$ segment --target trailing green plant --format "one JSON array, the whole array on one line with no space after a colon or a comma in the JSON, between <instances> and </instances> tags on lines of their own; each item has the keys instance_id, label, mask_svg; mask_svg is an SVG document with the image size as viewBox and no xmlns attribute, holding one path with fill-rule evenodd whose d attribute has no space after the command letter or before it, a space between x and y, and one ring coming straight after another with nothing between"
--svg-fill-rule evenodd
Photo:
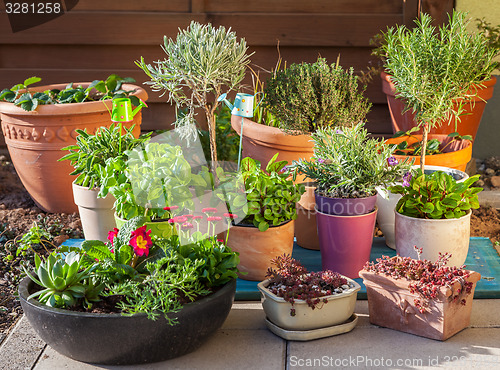
<instances>
[{"instance_id":1,"label":"trailing green plant","mask_svg":"<svg viewBox=\"0 0 500 370\"><path fill-rule=\"evenodd\" d=\"M384 59L384 67L395 86L397 97L405 101L405 111L412 111L415 115L418 126L423 128L423 149L427 144L427 136L430 129L438 126L445 122L455 121L455 132L465 105L470 103L473 97L477 95L478 84L480 88L483 81L491 78L491 74L499 65L493 60L498 51L497 47L489 43L482 33L474 34L468 32L466 14L462 12L454 11L448 22L437 29L432 26L432 18L426 14L415 20L415 28L409 29L402 25L390 28L384 33L380 51ZM421 169L425 164L425 148L421 154ZM457 104L461 99L462 103Z\"/></svg>"},{"instance_id":2,"label":"trailing green plant","mask_svg":"<svg viewBox=\"0 0 500 370\"><path fill-rule=\"evenodd\" d=\"M480 33L487 41L489 45L497 50L497 52L500 51L500 25L494 26L489 22L484 19L476 19L476 25Z\"/></svg>"},{"instance_id":3,"label":"trailing green plant","mask_svg":"<svg viewBox=\"0 0 500 370\"><path fill-rule=\"evenodd\" d=\"M457 182L452 176L441 171L436 171L430 174L423 174L419 168L407 182L402 185L393 186L388 189L393 193L401 194L402 198L397 203L395 210L399 213L410 217L432 219L446 219L459 218L463 216L472 209L479 209L478 194L483 188L471 186L479 179L479 175L472 176L462 182Z\"/></svg>"},{"instance_id":4,"label":"trailing green plant","mask_svg":"<svg viewBox=\"0 0 500 370\"><path fill-rule=\"evenodd\" d=\"M3 89L0 93L0 101L4 101L12 103L27 111L33 111L40 105L55 104L78 103L89 101L94 101L126 97L130 98L132 103L137 106L141 103L136 96L131 95L136 90L123 90L123 84L136 82L133 78L128 77L122 78L116 74L112 74L105 80L94 80L89 86L85 88L80 85L74 87L74 83L70 83L62 90L56 89L48 90L41 92L30 92L29 88L34 84L41 81L40 77L30 77L23 82L15 85L9 89Z\"/></svg>"},{"instance_id":5,"label":"trailing green plant","mask_svg":"<svg viewBox=\"0 0 500 370\"><path fill-rule=\"evenodd\" d=\"M95 134L88 134L86 130L77 129L76 144L61 148L70 152L58 160L69 160L75 169L70 175L78 175L74 182L78 185L91 189L101 187L101 172L108 159L126 158L125 152L144 145L149 140L151 133L142 135L136 139L132 133L134 126L127 128L119 124L114 123L109 127L100 127ZM122 128L124 132L122 135Z\"/></svg>"},{"instance_id":6,"label":"trailing green plant","mask_svg":"<svg viewBox=\"0 0 500 370\"><path fill-rule=\"evenodd\" d=\"M175 122L176 126L184 137L189 138L196 134L195 110L200 108L204 111L208 125L211 159L215 166L218 159L217 152L215 112L219 104L217 99L225 89L229 91L237 89L244 76L246 68L249 62L248 48L244 39L237 40L236 33L222 26L216 28L209 24L203 25L193 20L186 30L179 30L176 40L164 37L163 51L167 54L167 59L155 61L155 65L146 64L142 56L140 61L136 63L146 74L152 80L147 82L154 91L161 91L168 96L168 101L176 104L177 108L187 107L188 112Z\"/></svg>"},{"instance_id":7,"label":"trailing green plant","mask_svg":"<svg viewBox=\"0 0 500 370\"><path fill-rule=\"evenodd\" d=\"M369 138L367 130L360 123L352 127L320 129L311 135L314 142L314 156L309 160L293 161L294 178L298 174L302 174L316 182L318 194L335 198L356 198L374 195L378 186L386 187L402 177L410 168L411 164L409 160L399 162L392 156L396 146L389 146L374 138Z\"/></svg>"},{"instance_id":8,"label":"trailing green plant","mask_svg":"<svg viewBox=\"0 0 500 370\"><path fill-rule=\"evenodd\" d=\"M238 181L226 188L221 199L228 202L230 212L241 217L240 223L252 224L261 231L265 231L271 226L277 226L287 221L296 219L296 204L305 190L305 186L301 184L295 184L291 181L285 167L287 161L277 161L278 153L276 153L263 170L259 162L249 157L242 159Z\"/></svg>"},{"instance_id":9,"label":"trailing green plant","mask_svg":"<svg viewBox=\"0 0 500 370\"><path fill-rule=\"evenodd\" d=\"M315 132L319 129L336 126L350 127L364 120L371 106L367 98L363 97L363 90L358 85L358 78L354 74L352 68L346 71L337 63L329 66L324 58L318 58L317 62L313 63L292 64L283 70L277 71L268 80L264 89L265 97L262 105L274 115L280 128L290 134L307 134Z\"/></svg>"}]
</instances>

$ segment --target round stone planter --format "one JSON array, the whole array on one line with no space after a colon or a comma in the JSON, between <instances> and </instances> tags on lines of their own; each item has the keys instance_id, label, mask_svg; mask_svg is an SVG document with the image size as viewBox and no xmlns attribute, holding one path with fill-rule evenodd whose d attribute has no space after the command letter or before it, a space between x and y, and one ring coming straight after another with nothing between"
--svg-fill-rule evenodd
<instances>
[{"instance_id":1,"label":"round stone planter","mask_svg":"<svg viewBox=\"0 0 500 370\"><path fill-rule=\"evenodd\" d=\"M19 285L19 296L24 313L37 334L52 348L63 355L78 361L108 365L131 365L162 361L184 355L197 349L221 327L230 311L234 297L236 286L235 280L227 284L213 294L183 306L181 310L168 316L180 322L172 327L163 316L154 321L147 318L146 314L138 314L131 316L116 314L83 313L54 308L44 305L33 299L26 299L36 286L29 278L24 278Z\"/></svg>"}]
</instances>

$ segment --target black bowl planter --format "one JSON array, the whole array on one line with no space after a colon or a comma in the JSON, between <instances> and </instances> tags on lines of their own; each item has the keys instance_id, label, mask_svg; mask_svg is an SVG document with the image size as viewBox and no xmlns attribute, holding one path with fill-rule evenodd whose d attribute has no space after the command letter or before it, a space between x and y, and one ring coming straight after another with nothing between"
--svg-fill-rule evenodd
<instances>
[{"instance_id":1,"label":"black bowl planter","mask_svg":"<svg viewBox=\"0 0 500 370\"><path fill-rule=\"evenodd\" d=\"M234 297L236 286L236 280L228 283L216 292L195 302L187 304L177 313L169 315L180 322L171 327L162 315L155 321L148 319L145 313L127 317L117 314L106 314L84 313L52 308L32 299L26 300L35 285L29 278L24 278L19 285L19 296L23 310L31 325L42 339L56 351L72 359L89 363L113 365L127 365L156 362L178 357L193 351L202 345L215 331L221 327L230 311Z\"/></svg>"}]
</instances>

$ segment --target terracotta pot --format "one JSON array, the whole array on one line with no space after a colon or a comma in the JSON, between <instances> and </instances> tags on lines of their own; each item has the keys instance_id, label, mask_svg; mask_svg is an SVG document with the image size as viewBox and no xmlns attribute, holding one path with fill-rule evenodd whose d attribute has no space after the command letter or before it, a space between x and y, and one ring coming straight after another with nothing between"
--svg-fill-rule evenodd
<instances>
[{"instance_id":1,"label":"terracotta pot","mask_svg":"<svg viewBox=\"0 0 500 370\"><path fill-rule=\"evenodd\" d=\"M348 216L332 215L317 211L318 234L319 238L322 263L322 269L335 271L350 278L357 278L359 272L370 258L370 253L373 240L373 234L375 225L377 209L367 214L354 216Z\"/></svg>"},{"instance_id":2,"label":"terracotta pot","mask_svg":"<svg viewBox=\"0 0 500 370\"><path fill-rule=\"evenodd\" d=\"M305 183L306 191L302 196L296 207L297 218L295 221L295 235L297 244L301 247L314 250L320 250L317 230L317 226L315 204L315 198L314 193L316 186L312 183Z\"/></svg>"},{"instance_id":3,"label":"terracotta pot","mask_svg":"<svg viewBox=\"0 0 500 370\"><path fill-rule=\"evenodd\" d=\"M74 203L78 206L78 210L82 224L85 239L90 240L99 240L104 242L108 242L108 232L115 227L115 223L113 207L115 200L112 194L108 194L105 198L98 198L99 188L91 189L77 185L73 182L73 187Z\"/></svg>"},{"instance_id":4,"label":"terracotta pot","mask_svg":"<svg viewBox=\"0 0 500 370\"><path fill-rule=\"evenodd\" d=\"M429 165L447 167L463 171L465 171L467 163L472 159L472 145L470 141L466 140L457 141L445 148L445 153L430 155L426 155L424 164ZM390 138L385 141L386 144L398 144L404 141L407 141L409 145L422 141L422 135L413 135L411 136L404 136L396 138ZM445 135L428 135L428 140L437 139L441 142L441 147L443 147L453 138L450 138ZM413 160L415 165L420 165L420 156L416 156L394 155L395 159L402 160L408 157Z\"/></svg>"},{"instance_id":5,"label":"terracotta pot","mask_svg":"<svg viewBox=\"0 0 500 370\"><path fill-rule=\"evenodd\" d=\"M324 304L317 309L311 309L305 300L297 299L294 302L295 315L291 317L290 312L292 305L283 298L277 296L267 289L270 280L261 281L257 286L262 295L262 305L267 318L274 324L286 330L310 330L327 327L343 323L350 318L354 311L357 296L357 292L361 289L360 285L355 281L346 277L349 283L352 287L340 293L324 297L328 302Z\"/></svg>"},{"instance_id":6,"label":"terracotta pot","mask_svg":"<svg viewBox=\"0 0 500 370\"><path fill-rule=\"evenodd\" d=\"M76 143L76 129L86 129L90 133L94 133L100 126L111 126L111 100L104 101L64 104L40 105L35 111L27 112L11 103L0 102L0 113L1 125L10 156L23 185L38 206L47 212L62 213L70 213L78 211L73 201L72 184L74 177L69 175L74 170L69 161L57 162L63 155L62 148ZM130 90L137 89L135 95L144 100L148 98L145 90L135 85L124 85L124 89ZM136 136L140 134L141 113L139 112L131 123L124 124L128 127L136 125L134 132ZM67 84L58 84L30 88L30 91L44 91L48 89L64 89ZM90 83L77 83L85 87Z\"/></svg>"},{"instance_id":7,"label":"terracotta pot","mask_svg":"<svg viewBox=\"0 0 500 370\"><path fill-rule=\"evenodd\" d=\"M466 304L462 305L460 299L453 301L448 298L463 286L458 282L450 287L440 287L437 298L429 301L429 312L420 313L414 304L414 299L420 297L409 292L409 281L405 279L394 279L385 275L364 271L359 272L367 289L370 323L380 326L437 340L445 340L469 326L475 286L481 275L473 271L466 280L473 283L472 291L466 298Z\"/></svg>"},{"instance_id":8,"label":"terracotta pot","mask_svg":"<svg viewBox=\"0 0 500 370\"><path fill-rule=\"evenodd\" d=\"M232 250L239 253L240 261L238 268L240 272L247 273L239 275L240 278L246 280L260 281L264 280L268 269L271 265L270 261L277 256L285 254L291 255L293 250L294 234L294 220L285 223L279 226L271 227L264 232L259 231L258 228L251 226L232 226L229 230L229 236L227 244Z\"/></svg>"},{"instance_id":9,"label":"terracotta pot","mask_svg":"<svg viewBox=\"0 0 500 370\"><path fill-rule=\"evenodd\" d=\"M163 220L161 221L157 221L145 222L146 230L152 230L151 234L161 238L168 238L176 233L175 227L173 225L169 224L167 220ZM114 217L117 229L119 229L128 221L121 218L114 212Z\"/></svg>"},{"instance_id":10,"label":"terracotta pot","mask_svg":"<svg viewBox=\"0 0 500 370\"><path fill-rule=\"evenodd\" d=\"M375 195L363 198L334 198L322 196L315 192L316 204L317 209L322 212L327 214L345 216L351 216L367 214L374 210L377 198L376 193Z\"/></svg>"},{"instance_id":11,"label":"terracotta pot","mask_svg":"<svg viewBox=\"0 0 500 370\"><path fill-rule=\"evenodd\" d=\"M487 102L493 95L494 86L496 83L496 77L492 76L491 79L483 82L484 86L476 85L471 89L470 93L473 94L477 91L477 95L471 102L464 105L464 113L460 117L460 122L457 123L458 132L462 135L470 135L475 139L482 116ZM390 79L391 76L382 71L381 75L383 92L387 95L387 99L392 121L393 132L402 131L406 131L416 126L415 115L410 111L403 113L405 105L404 100L395 98L396 91L394 85ZM431 134L443 134L447 135L456 131L454 121L449 124L445 121L438 127L431 130ZM420 129L419 134L423 133Z\"/></svg>"},{"instance_id":12,"label":"terracotta pot","mask_svg":"<svg viewBox=\"0 0 500 370\"><path fill-rule=\"evenodd\" d=\"M471 210L465 216L455 219L428 219L409 217L395 212L395 238L396 250L398 254L404 257L418 258L414 245L424 250L419 258L434 261L438 259L440 253L448 252L452 255L448 263L449 266L462 266L466 259L468 253L470 237L470 228Z\"/></svg>"}]
</instances>

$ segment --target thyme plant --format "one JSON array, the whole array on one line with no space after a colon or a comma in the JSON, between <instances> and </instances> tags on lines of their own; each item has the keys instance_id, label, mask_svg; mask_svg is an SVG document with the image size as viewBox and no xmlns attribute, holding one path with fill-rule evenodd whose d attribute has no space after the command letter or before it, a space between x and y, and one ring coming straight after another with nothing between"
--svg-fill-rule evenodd
<instances>
[{"instance_id":1,"label":"thyme plant","mask_svg":"<svg viewBox=\"0 0 500 370\"><path fill-rule=\"evenodd\" d=\"M498 65L493 59L499 50L481 34L472 34L467 31L466 13L454 11L447 24L437 29L431 25L432 17L423 13L420 19L415 20L416 28L408 29L403 25L390 28L383 35L383 41L380 49L384 58L384 67L395 85L397 97L405 100L406 109L415 112L417 124L423 128L423 140L421 156L421 169L425 164L425 149L430 129L438 126L443 122L459 121L465 104L469 103L473 97L477 95L477 88L474 84L481 86L482 82L490 78L493 71ZM458 100L463 100L462 104L456 104Z\"/></svg>"},{"instance_id":2,"label":"thyme plant","mask_svg":"<svg viewBox=\"0 0 500 370\"><path fill-rule=\"evenodd\" d=\"M152 81L145 82L150 85L154 91L163 91L163 94L168 94L168 102L176 104L177 108L187 107L187 114L179 116L175 123L183 138L189 139L196 134L195 110L201 108L205 113L208 125L210 143L211 159L214 166L217 161L215 112L219 104L217 98L223 92L227 92L236 89L244 77L246 68L249 62L248 48L245 39L238 40L235 33L222 26L215 28L210 24L204 25L193 21L186 30L179 30L176 40L164 37L163 51L167 54L167 59L155 61L155 65L146 64L142 56L140 61L136 63Z\"/></svg>"}]
</instances>

